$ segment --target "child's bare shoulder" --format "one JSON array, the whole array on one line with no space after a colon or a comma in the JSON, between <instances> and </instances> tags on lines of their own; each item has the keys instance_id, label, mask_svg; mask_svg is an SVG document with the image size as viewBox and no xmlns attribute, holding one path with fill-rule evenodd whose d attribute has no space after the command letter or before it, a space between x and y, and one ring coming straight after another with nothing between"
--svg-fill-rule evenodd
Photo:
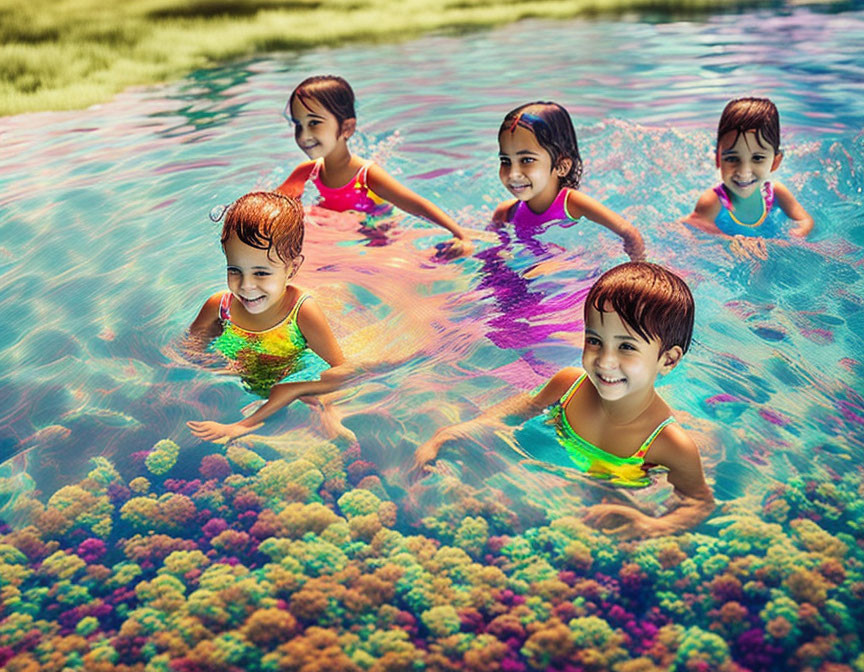
<instances>
[{"instance_id":1,"label":"child's bare shoulder","mask_svg":"<svg viewBox=\"0 0 864 672\"><path fill-rule=\"evenodd\" d=\"M720 204L719 198L716 192L712 187L703 192L697 201L694 211L699 214L715 216L719 212Z\"/></svg>"},{"instance_id":2,"label":"child's bare shoulder","mask_svg":"<svg viewBox=\"0 0 864 672\"><path fill-rule=\"evenodd\" d=\"M580 376L584 371L576 367L569 367L561 370L553 376L537 395L534 400L535 404L545 407L554 403L560 399Z\"/></svg>"},{"instance_id":3,"label":"child's bare shoulder","mask_svg":"<svg viewBox=\"0 0 864 672\"><path fill-rule=\"evenodd\" d=\"M192 334L210 333L213 329L215 324L219 322L220 314L220 306L224 293L220 292L213 295L206 300L189 329Z\"/></svg>"},{"instance_id":4,"label":"child's bare shoulder","mask_svg":"<svg viewBox=\"0 0 864 672\"><path fill-rule=\"evenodd\" d=\"M301 302L297 310L297 323L303 333L310 329L316 329L327 325L327 319L319 304L315 300L308 292L303 291L297 288L297 301Z\"/></svg>"},{"instance_id":5,"label":"child's bare shoulder","mask_svg":"<svg viewBox=\"0 0 864 672\"><path fill-rule=\"evenodd\" d=\"M700 453L698 446L689 432L676 421L665 426L653 443L650 450L650 461L672 469L698 461Z\"/></svg>"}]
</instances>

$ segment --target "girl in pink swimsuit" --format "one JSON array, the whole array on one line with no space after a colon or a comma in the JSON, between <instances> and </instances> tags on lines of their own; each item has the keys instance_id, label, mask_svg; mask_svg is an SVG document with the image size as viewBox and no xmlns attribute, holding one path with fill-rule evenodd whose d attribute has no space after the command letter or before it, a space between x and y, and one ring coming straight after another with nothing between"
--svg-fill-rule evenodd
<instances>
[{"instance_id":1,"label":"girl in pink swimsuit","mask_svg":"<svg viewBox=\"0 0 864 672\"><path fill-rule=\"evenodd\" d=\"M607 228L622 238L625 252L634 260L644 260L644 245L640 233L622 217L578 190L582 168L575 131L569 113L561 106L552 102L539 101L520 106L507 114L499 130L500 180L516 198L500 203L493 216L493 223L500 224L512 222L517 231L535 230L547 222L560 221L574 222L583 216Z\"/></svg>"},{"instance_id":2,"label":"girl in pink swimsuit","mask_svg":"<svg viewBox=\"0 0 864 672\"><path fill-rule=\"evenodd\" d=\"M295 138L299 147L311 160L300 164L276 191L297 199L302 195L306 181L313 181L320 194L319 206L336 211L357 211L372 217L387 213L391 204L413 215L424 218L447 229L453 236L451 240L438 246L440 255L449 257L470 254L473 247L465 233L454 220L434 204L402 185L372 161L366 161L350 152L346 143L356 130L353 90L343 78L329 75L311 77L303 81L291 94L286 111L295 128Z\"/></svg>"}]
</instances>

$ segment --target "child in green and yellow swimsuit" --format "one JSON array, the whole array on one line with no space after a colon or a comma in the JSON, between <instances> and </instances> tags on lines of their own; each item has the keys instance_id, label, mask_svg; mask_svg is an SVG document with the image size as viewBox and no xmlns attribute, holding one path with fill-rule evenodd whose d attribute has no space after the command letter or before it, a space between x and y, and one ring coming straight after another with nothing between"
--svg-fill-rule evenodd
<instances>
[{"instance_id":1,"label":"child in green and yellow swimsuit","mask_svg":"<svg viewBox=\"0 0 864 672\"><path fill-rule=\"evenodd\" d=\"M276 411L301 397L316 396L335 390L343 377L345 359L324 315L309 295L289 283L303 262L304 212L298 201L277 193L258 192L245 195L233 203L225 212L221 240L227 263L228 292L218 293L209 298L190 327L190 335L210 350L219 352L227 361L230 370L240 375L246 388L267 400L254 413L240 421L228 424L211 421L192 421L187 423L195 436L212 441L230 439L252 431Z\"/></svg>"},{"instance_id":2,"label":"child in green and yellow swimsuit","mask_svg":"<svg viewBox=\"0 0 864 672\"><path fill-rule=\"evenodd\" d=\"M549 419L555 424L557 435L575 470L615 486L635 489L650 485L653 466L668 469L667 479L683 499L681 506L656 519L626 504L601 504L590 507L585 520L606 531L631 537L658 536L690 527L708 516L714 507L713 496L705 480L699 450L687 433L674 420L671 410L654 388L657 377L673 370L689 347L694 319L694 300L685 282L662 267L644 262L630 262L611 269L600 277L587 296L584 310L585 336L581 368L566 368L556 374L536 395L520 394L495 406L476 419L440 430L415 452L415 470L422 471L435 459L443 443L468 436L479 424L512 431L503 421L507 416L531 417L550 407Z\"/></svg>"}]
</instances>

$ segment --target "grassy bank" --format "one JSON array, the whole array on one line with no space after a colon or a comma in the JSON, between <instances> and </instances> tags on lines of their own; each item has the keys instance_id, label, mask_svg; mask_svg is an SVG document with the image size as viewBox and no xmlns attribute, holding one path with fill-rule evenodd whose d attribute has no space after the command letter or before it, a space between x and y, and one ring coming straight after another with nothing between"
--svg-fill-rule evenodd
<instances>
[{"instance_id":1,"label":"grassy bank","mask_svg":"<svg viewBox=\"0 0 864 672\"><path fill-rule=\"evenodd\" d=\"M228 59L259 53L362 41L369 42L404 39L435 30L470 30L502 24L529 17L561 18L631 9L695 9L730 4L728 0L440 0L249 0L0 0L0 116L32 111L82 108L107 99L126 87L172 80L193 70Z\"/></svg>"}]
</instances>

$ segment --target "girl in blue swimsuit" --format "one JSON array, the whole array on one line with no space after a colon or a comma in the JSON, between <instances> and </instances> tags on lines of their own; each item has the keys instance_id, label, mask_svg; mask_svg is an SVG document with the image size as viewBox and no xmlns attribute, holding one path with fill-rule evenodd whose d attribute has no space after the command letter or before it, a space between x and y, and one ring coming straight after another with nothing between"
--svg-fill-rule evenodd
<instances>
[{"instance_id":1,"label":"girl in blue swimsuit","mask_svg":"<svg viewBox=\"0 0 864 672\"><path fill-rule=\"evenodd\" d=\"M715 162L721 173L721 183L706 192L701 196L687 222L707 232L732 239L732 251L742 257L767 258L765 239L782 238L788 225L786 218L793 220L790 235L805 238L813 228L813 219L782 184L768 179L781 163L779 114L775 105L769 99L753 98L741 98L728 103L721 116L718 128Z\"/></svg>"}]
</instances>

